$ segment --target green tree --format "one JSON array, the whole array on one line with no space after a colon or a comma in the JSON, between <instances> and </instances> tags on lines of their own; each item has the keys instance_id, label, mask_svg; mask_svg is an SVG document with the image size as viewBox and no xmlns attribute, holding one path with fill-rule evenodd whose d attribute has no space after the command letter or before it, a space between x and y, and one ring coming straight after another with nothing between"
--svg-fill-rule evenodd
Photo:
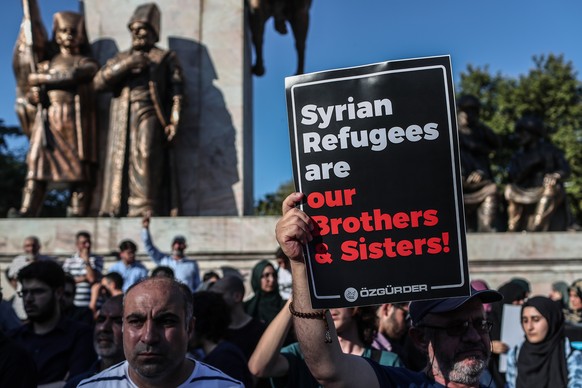
<instances>
[{"instance_id":1,"label":"green tree","mask_svg":"<svg viewBox=\"0 0 582 388\"><path fill-rule=\"evenodd\" d=\"M25 160L25 153L18 150L14 151L9 149L7 142L7 138L14 138L23 136L20 128L11 126L4 125L4 121L0 118L0 190L2 194L0 197L0 217L5 217L11 207L19 206L21 200L23 183L26 171Z\"/></svg>"},{"instance_id":2,"label":"green tree","mask_svg":"<svg viewBox=\"0 0 582 388\"><path fill-rule=\"evenodd\" d=\"M0 118L0 189L2 193L0 197L0 217L6 217L11 208L15 210L20 206L22 198L22 190L24 183L27 168L25 160L26 158L26 150L22 148L9 147L7 139L11 139L13 143L18 143L25 138L20 127L4 125L4 121ZM66 214L66 209L69 197L68 191L48 190L41 213L41 217L64 217Z\"/></svg>"},{"instance_id":3,"label":"green tree","mask_svg":"<svg viewBox=\"0 0 582 388\"><path fill-rule=\"evenodd\" d=\"M272 215L281 215L281 211L283 200L291 193L295 191L295 187L293 181L289 180L281 184L277 190L273 193L268 193L262 198L258 200L255 206L255 215L263 216Z\"/></svg>"},{"instance_id":4,"label":"green tree","mask_svg":"<svg viewBox=\"0 0 582 388\"><path fill-rule=\"evenodd\" d=\"M503 139L503 146L493 159L493 170L496 175L496 181L500 184L507 183L505 169L511 156L517 150L517 145L512 141L515 121L525 114L531 114L540 117L550 129L550 139L564 151L573 173L565 185L572 211L579 224L582 220L582 145L582 122L581 83L577 79L577 74L571 62L565 61L563 55L533 56L534 67L526 74L514 79L498 75L491 75L487 67L483 68L468 66L467 71L462 74L459 86L459 94L475 94L482 102L483 106L481 119L488 125Z\"/></svg>"}]
</instances>

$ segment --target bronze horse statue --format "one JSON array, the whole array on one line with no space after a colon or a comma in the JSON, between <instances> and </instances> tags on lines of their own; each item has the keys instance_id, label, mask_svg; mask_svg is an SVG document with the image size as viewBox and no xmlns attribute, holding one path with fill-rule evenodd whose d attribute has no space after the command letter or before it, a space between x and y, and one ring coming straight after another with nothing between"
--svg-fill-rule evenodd
<instances>
[{"instance_id":1,"label":"bronze horse statue","mask_svg":"<svg viewBox=\"0 0 582 388\"><path fill-rule=\"evenodd\" d=\"M305 45L309 23L309 9L313 0L249 0L249 17L252 41L255 48L255 63L252 68L253 75L261 76L265 73L265 69L263 61L263 45L265 24L270 17L274 17L275 21L275 29L281 34L287 34L287 29L286 22L289 22L295 39L295 46L297 53L297 69L296 74L302 74L304 71Z\"/></svg>"}]
</instances>

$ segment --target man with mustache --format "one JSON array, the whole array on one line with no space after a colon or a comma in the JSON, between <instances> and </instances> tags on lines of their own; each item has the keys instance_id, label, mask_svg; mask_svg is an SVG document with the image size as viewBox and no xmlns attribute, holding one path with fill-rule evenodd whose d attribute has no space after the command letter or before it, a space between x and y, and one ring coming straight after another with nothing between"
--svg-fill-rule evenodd
<instances>
[{"instance_id":1,"label":"man with mustache","mask_svg":"<svg viewBox=\"0 0 582 388\"><path fill-rule=\"evenodd\" d=\"M77 376L74 376L67 381L65 388L76 387L79 382L125 360L125 356L123 350L122 325L123 295L117 295L106 300L99 310L95 321L94 336L93 340L94 348L99 358L91 367L88 371Z\"/></svg>"},{"instance_id":2,"label":"man with mustache","mask_svg":"<svg viewBox=\"0 0 582 388\"><path fill-rule=\"evenodd\" d=\"M242 383L219 371L186 356L188 341L193 332L194 324L192 295L188 287L173 279L158 277L145 279L129 288L125 296L123 308L123 348L127 360L81 382L78 387L116 388L121 387L199 387L212 388L243 387Z\"/></svg>"},{"instance_id":3,"label":"man with mustache","mask_svg":"<svg viewBox=\"0 0 582 388\"><path fill-rule=\"evenodd\" d=\"M277 224L276 235L279 245L291 260L293 276L293 302L291 312L294 316L295 331L305 358L311 372L321 385L332 388L341 387L451 387L474 388L480 386L479 380L486 367L490 352L489 331L492 325L484 319L483 304L500 300L502 295L493 290L471 291L471 296L411 302L408 309L413 322L409 334L414 343L427 357L427 365L423 372L414 372L407 369L381 366L376 362L342 352L329 312L311 309L306 270L303 255L303 245L313 240L314 221L295 205L305 198L304 193L292 193L283 202L283 216ZM331 342L326 341L326 336L331 336ZM325 325L321 319L326 319L329 324Z\"/></svg>"}]
</instances>

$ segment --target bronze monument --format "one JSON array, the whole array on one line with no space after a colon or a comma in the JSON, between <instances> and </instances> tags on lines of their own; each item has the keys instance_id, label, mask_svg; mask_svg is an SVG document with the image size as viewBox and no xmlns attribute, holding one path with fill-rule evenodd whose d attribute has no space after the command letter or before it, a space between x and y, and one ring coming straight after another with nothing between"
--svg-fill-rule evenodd
<instances>
[{"instance_id":1,"label":"bronze monument","mask_svg":"<svg viewBox=\"0 0 582 388\"><path fill-rule=\"evenodd\" d=\"M512 232L521 231L563 231L567 229L569 214L563 182L570 174L570 169L562 151L550 142L547 136L547 130L543 122L538 117L526 116L517 121L514 129L520 144L520 150L514 154L508 167L508 171L510 183L506 186L505 197L508 202L508 231Z\"/></svg>"},{"instance_id":2,"label":"bronze monument","mask_svg":"<svg viewBox=\"0 0 582 388\"><path fill-rule=\"evenodd\" d=\"M457 102L459 139L460 148L463 191L467 230L471 232L493 232L497 231L498 198L497 187L494 181L490 163L490 154L500 147L500 140L492 129L482 123L479 119L481 104L475 96L466 95L459 98Z\"/></svg>"},{"instance_id":3,"label":"bronze monument","mask_svg":"<svg viewBox=\"0 0 582 388\"><path fill-rule=\"evenodd\" d=\"M29 137L30 147L27 156L27 171L22 203L17 215L24 216L39 216L47 189L70 189L71 195L67 216L85 216L89 207L97 160L94 92L91 81L99 66L90 56L90 47L85 31L83 15L71 12L59 12L54 15L52 42L30 42L29 37L42 38L43 34L33 27L20 36L15 48L14 67L20 92L17 102L17 110L25 134ZM33 3L32 11L25 9L25 18L38 16L38 10ZM29 65L29 71L22 70ZM29 48L29 55L24 55ZM31 25L38 26L38 22Z\"/></svg>"},{"instance_id":4,"label":"bronze monument","mask_svg":"<svg viewBox=\"0 0 582 388\"><path fill-rule=\"evenodd\" d=\"M132 39L132 46L129 50L118 53L99 70L94 81L97 91L112 91L107 151L103 182L103 193L99 214L103 216L143 216L149 213L156 215L178 215L176 182L173 178L173 158L171 146L179 124L183 98L183 80L182 71L175 52L158 48L154 44L159 40L160 26L160 11L154 3L148 3L137 7L128 24Z\"/></svg>"},{"instance_id":5,"label":"bronze monument","mask_svg":"<svg viewBox=\"0 0 582 388\"><path fill-rule=\"evenodd\" d=\"M252 41L255 48L255 63L252 68L252 72L256 75L261 76L265 73L265 69L263 61L263 50L264 32L265 24L270 17L273 17L275 22L275 29L281 34L287 34L286 22L288 21L294 34L297 57L297 69L296 74L304 74L305 46L309 22L309 11L312 1L310 0L297 0L293 1L279 0L250 0L249 4L250 14L250 25Z\"/></svg>"}]
</instances>

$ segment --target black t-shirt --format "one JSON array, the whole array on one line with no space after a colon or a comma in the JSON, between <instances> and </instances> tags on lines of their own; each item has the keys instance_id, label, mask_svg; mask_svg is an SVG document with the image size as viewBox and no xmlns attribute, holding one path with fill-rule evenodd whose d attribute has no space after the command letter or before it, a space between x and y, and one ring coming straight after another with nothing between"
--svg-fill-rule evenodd
<instances>
[{"instance_id":1,"label":"black t-shirt","mask_svg":"<svg viewBox=\"0 0 582 388\"><path fill-rule=\"evenodd\" d=\"M36 366L32 357L21 347L14 341L5 336L0 330L0 387L20 387L25 388L37 386L38 378Z\"/></svg>"}]
</instances>

